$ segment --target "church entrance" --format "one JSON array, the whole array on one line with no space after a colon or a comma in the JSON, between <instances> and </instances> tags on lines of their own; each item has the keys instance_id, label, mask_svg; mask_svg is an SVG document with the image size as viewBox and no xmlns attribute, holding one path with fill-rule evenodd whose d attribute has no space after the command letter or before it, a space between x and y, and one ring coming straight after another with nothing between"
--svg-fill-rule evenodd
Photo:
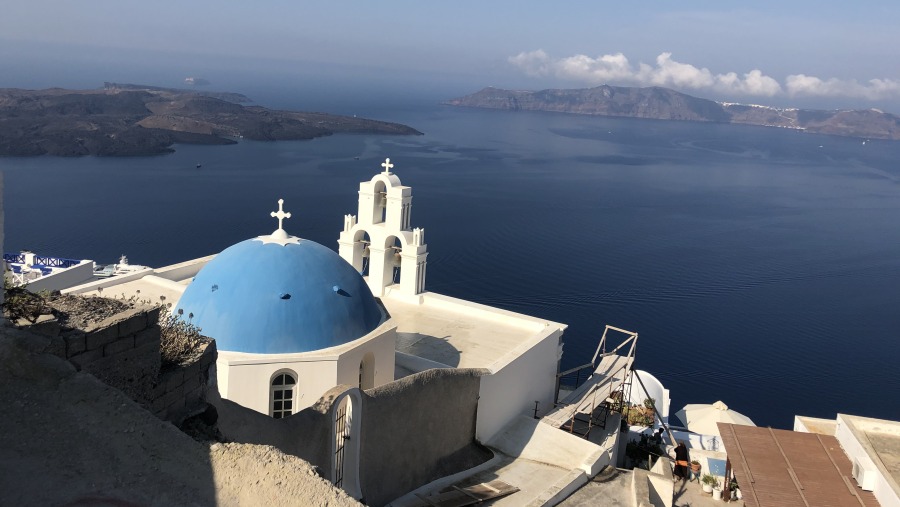
<instances>
[{"instance_id":1,"label":"church entrance","mask_svg":"<svg viewBox=\"0 0 900 507\"><path fill-rule=\"evenodd\" d=\"M350 439L350 434L352 413L350 409L349 399L346 396L342 401L335 414L335 431L334 478L333 482L338 488L343 488L344 477L345 455L346 442Z\"/></svg>"},{"instance_id":2,"label":"church entrance","mask_svg":"<svg viewBox=\"0 0 900 507\"><path fill-rule=\"evenodd\" d=\"M333 442L332 481L334 485L342 489L354 498L360 498L361 494L358 475L360 446L359 409L361 400L357 389L353 389L342 394L333 406Z\"/></svg>"}]
</instances>

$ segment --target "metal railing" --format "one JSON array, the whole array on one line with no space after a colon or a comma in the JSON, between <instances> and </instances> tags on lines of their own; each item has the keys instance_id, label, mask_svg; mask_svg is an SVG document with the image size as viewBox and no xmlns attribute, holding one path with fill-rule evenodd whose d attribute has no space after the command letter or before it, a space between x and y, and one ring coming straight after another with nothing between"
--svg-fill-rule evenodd
<instances>
[{"instance_id":1,"label":"metal railing","mask_svg":"<svg viewBox=\"0 0 900 507\"><path fill-rule=\"evenodd\" d=\"M24 264L25 260L25 256L24 253L19 253L15 254L3 253L3 260L10 263L19 263Z\"/></svg>"},{"instance_id":2,"label":"metal railing","mask_svg":"<svg viewBox=\"0 0 900 507\"><path fill-rule=\"evenodd\" d=\"M60 258L52 257L34 256L34 264L41 265L48 267L63 268L67 268L78 265L82 262L81 260Z\"/></svg>"}]
</instances>

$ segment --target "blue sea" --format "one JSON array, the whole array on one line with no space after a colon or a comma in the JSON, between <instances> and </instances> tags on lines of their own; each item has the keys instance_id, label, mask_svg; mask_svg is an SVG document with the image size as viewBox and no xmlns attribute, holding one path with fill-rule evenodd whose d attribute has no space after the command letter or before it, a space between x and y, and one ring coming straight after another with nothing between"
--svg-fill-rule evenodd
<instances>
[{"instance_id":1,"label":"blue sea","mask_svg":"<svg viewBox=\"0 0 900 507\"><path fill-rule=\"evenodd\" d=\"M113 263L123 253L134 263L159 266L214 253L244 239L271 232L276 226L269 214L281 197L293 217L284 226L289 232L336 249L344 214L356 212L358 183L381 171L380 163L389 156L400 179L413 188L412 226L425 227L429 251L428 290L567 323L563 369L589 361L606 323L638 332L636 367L653 372L672 392L672 414L685 403L711 403L720 399L760 424L790 429L795 414L833 418L837 412L900 420L900 343L900 143L832 137L774 128L459 109L424 102L368 111L378 118L405 123L425 133L417 137L340 135L309 141L272 143L244 141L232 146L179 146L173 155L131 158L0 158L4 174L5 248Z\"/></svg>"}]
</instances>

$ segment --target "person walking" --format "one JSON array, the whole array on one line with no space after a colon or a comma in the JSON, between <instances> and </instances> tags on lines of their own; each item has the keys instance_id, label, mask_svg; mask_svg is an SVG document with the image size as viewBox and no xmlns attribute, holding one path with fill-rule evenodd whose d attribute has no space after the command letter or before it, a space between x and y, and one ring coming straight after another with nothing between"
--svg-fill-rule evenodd
<instances>
[{"instance_id":1,"label":"person walking","mask_svg":"<svg viewBox=\"0 0 900 507\"><path fill-rule=\"evenodd\" d=\"M674 477L673 481L680 479L683 481L687 481L689 472L689 458L688 451L683 441L679 441L675 449L675 465L673 473Z\"/></svg>"}]
</instances>

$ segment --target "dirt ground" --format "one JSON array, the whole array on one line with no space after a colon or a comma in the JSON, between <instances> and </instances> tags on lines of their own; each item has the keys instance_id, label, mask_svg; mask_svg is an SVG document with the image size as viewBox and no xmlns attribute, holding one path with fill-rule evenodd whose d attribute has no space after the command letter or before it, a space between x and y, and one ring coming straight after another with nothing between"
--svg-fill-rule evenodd
<instances>
[{"instance_id":1,"label":"dirt ground","mask_svg":"<svg viewBox=\"0 0 900 507\"><path fill-rule=\"evenodd\" d=\"M0 325L0 505L35 506L189 506L193 505L250 506L302 505L307 506L357 506L361 505L320 477L308 463L269 446L197 442L170 424L159 420L121 393L87 374L79 373L66 361L42 352L50 340Z\"/></svg>"}]
</instances>

